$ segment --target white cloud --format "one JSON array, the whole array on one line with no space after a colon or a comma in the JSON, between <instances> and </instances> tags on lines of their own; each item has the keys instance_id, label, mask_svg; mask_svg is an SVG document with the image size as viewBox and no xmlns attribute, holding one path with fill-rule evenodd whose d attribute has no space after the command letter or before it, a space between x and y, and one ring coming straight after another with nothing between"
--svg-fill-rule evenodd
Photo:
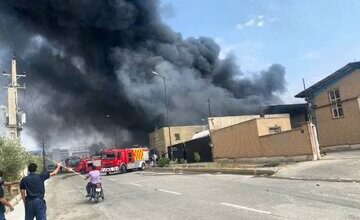
<instances>
[{"instance_id":1,"label":"white cloud","mask_svg":"<svg viewBox=\"0 0 360 220\"><path fill-rule=\"evenodd\" d=\"M257 15L259 16L255 16L246 22L237 24L236 27L239 30L244 30L246 28L256 27L260 28L264 26L265 24L265 16L263 15Z\"/></svg>"},{"instance_id":2,"label":"white cloud","mask_svg":"<svg viewBox=\"0 0 360 220\"><path fill-rule=\"evenodd\" d=\"M254 26L255 22L255 21L256 20L252 19L250 20L244 24L244 26L249 27L250 27Z\"/></svg>"},{"instance_id":3,"label":"white cloud","mask_svg":"<svg viewBox=\"0 0 360 220\"><path fill-rule=\"evenodd\" d=\"M257 24L258 27L262 27L264 25L264 21L259 21Z\"/></svg>"}]
</instances>

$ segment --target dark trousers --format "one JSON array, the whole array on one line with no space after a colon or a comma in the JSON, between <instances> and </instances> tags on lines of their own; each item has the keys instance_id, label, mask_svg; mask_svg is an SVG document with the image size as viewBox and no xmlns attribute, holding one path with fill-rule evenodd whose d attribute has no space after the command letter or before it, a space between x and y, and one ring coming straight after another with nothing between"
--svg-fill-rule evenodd
<instances>
[{"instance_id":1,"label":"dark trousers","mask_svg":"<svg viewBox=\"0 0 360 220\"><path fill-rule=\"evenodd\" d=\"M45 200L40 198L38 198L28 201L26 201L25 210L25 220L33 220L35 216L36 218L36 220L46 220L46 204Z\"/></svg>"},{"instance_id":2,"label":"dark trousers","mask_svg":"<svg viewBox=\"0 0 360 220\"><path fill-rule=\"evenodd\" d=\"M0 220L7 220L5 218L5 214L2 212L0 212Z\"/></svg>"},{"instance_id":3,"label":"dark trousers","mask_svg":"<svg viewBox=\"0 0 360 220\"><path fill-rule=\"evenodd\" d=\"M88 182L88 184L86 186L86 190L88 195L92 194L91 193L91 188L97 187L95 186L97 185L90 183L92 182Z\"/></svg>"}]
</instances>

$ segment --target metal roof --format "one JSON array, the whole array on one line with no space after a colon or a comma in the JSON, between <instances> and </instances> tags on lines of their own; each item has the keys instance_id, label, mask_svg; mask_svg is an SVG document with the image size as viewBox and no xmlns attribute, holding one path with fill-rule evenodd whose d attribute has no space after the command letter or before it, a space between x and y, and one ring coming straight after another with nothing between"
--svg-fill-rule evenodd
<instances>
[{"instance_id":1,"label":"metal roof","mask_svg":"<svg viewBox=\"0 0 360 220\"><path fill-rule=\"evenodd\" d=\"M306 103L299 103L297 104L287 104L269 105L261 106L262 112L264 114L276 114L289 113L302 112L306 113L307 112L307 108Z\"/></svg>"},{"instance_id":2,"label":"metal roof","mask_svg":"<svg viewBox=\"0 0 360 220\"><path fill-rule=\"evenodd\" d=\"M315 84L303 91L294 96L298 98L304 98L308 95L311 96L314 92L323 87L327 85L335 80L343 77L352 72L356 69L360 69L360 62L353 62L349 63L345 66Z\"/></svg>"}]
</instances>

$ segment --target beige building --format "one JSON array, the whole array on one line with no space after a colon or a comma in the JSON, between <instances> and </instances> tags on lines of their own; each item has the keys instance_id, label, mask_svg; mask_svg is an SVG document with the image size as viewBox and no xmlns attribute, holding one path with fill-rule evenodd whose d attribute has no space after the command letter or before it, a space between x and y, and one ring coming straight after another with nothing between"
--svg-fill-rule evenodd
<instances>
[{"instance_id":1,"label":"beige building","mask_svg":"<svg viewBox=\"0 0 360 220\"><path fill-rule=\"evenodd\" d=\"M193 135L204 130L206 126L172 126L174 127L170 127L171 133L171 139L172 145L184 142L192 139ZM165 127L158 129L153 132L149 134L149 139L150 147L156 149L158 153L158 154L163 155L161 154L167 153L167 146L170 146L170 143L168 127Z\"/></svg>"},{"instance_id":2,"label":"beige building","mask_svg":"<svg viewBox=\"0 0 360 220\"><path fill-rule=\"evenodd\" d=\"M257 118L217 130L213 131L211 135L213 145L214 143L213 156L215 161L224 161L231 162L252 161L254 160L259 161L269 161L270 158L278 160L311 160L318 159L318 150L312 128L311 123L305 122L298 128L291 130L290 117L280 117L276 118Z\"/></svg>"},{"instance_id":3,"label":"beige building","mask_svg":"<svg viewBox=\"0 0 360 220\"><path fill-rule=\"evenodd\" d=\"M216 117L212 117L208 118L208 123L210 131L211 130L215 130L230 126L241 123L247 121L257 118L260 118L260 115L243 115L241 116L232 116ZM289 114L271 114L267 115L264 115L265 118L268 118L289 117Z\"/></svg>"},{"instance_id":4,"label":"beige building","mask_svg":"<svg viewBox=\"0 0 360 220\"><path fill-rule=\"evenodd\" d=\"M360 62L352 62L305 90L295 96L296 97L304 98L308 97L308 100L311 105L311 113L313 120L317 127L320 146L323 150L327 150L341 148L347 148L360 147Z\"/></svg>"}]
</instances>

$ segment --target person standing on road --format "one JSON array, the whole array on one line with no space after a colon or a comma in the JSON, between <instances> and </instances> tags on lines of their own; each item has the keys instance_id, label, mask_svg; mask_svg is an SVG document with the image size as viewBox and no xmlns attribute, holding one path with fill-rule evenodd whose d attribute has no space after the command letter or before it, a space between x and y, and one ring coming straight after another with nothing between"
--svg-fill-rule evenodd
<instances>
[{"instance_id":1,"label":"person standing on road","mask_svg":"<svg viewBox=\"0 0 360 220\"><path fill-rule=\"evenodd\" d=\"M13 211L14 209L13 205L7 201L4 197L4 196L3 184L5 183L2 176L3 176L3 174L0 170L0 220L5 220L5 206L8 206L10 209L10 211Z\"/></svg>"},{"instance_id":2,"label":"person standing on road","mask_svg":"<svg viewBox=\"0 0 360 220\"><path fill-rule=\"evenodd\" d=\"M156 166L157 164L157 155L154 153L152 157L153 161L153 165Z\"/></svg>"},{"instance_id":3,"label":"person standing on road","mask_svg":"<svg viewBox=\"0 0 360 220\"><path fill-rule=\"evenodd\" d=\"M86 181L89 177L90 179L90 180L86 186L86 189L87 193L86 197L91 197L91 187L95 187L97 185L95 184L101 183L101 179L99 170L96 169L96 166L93 165L92 167L92 171L90 171L88 175L85 178Z\"/></svg>"},{"instance_id":4,"label":"person standing on road","mask_svg":"<svg viewBox=\"0 0 360 220\"><path fill-rule=\"evenodd\" d=\"M29 175L25 177L21 180L20 185L21 194L25 207L25 220L33 220L35 216L37 220L46 220L46 203L44 199L45 191L44 181L50 178L50 176L55 176L59 171L61 166L61 162L57 164L57 168L52 172L45 172L41 174L36 174L37 166L35 163L30 163L28 169Z\"/></svg>"}]
</instances>

